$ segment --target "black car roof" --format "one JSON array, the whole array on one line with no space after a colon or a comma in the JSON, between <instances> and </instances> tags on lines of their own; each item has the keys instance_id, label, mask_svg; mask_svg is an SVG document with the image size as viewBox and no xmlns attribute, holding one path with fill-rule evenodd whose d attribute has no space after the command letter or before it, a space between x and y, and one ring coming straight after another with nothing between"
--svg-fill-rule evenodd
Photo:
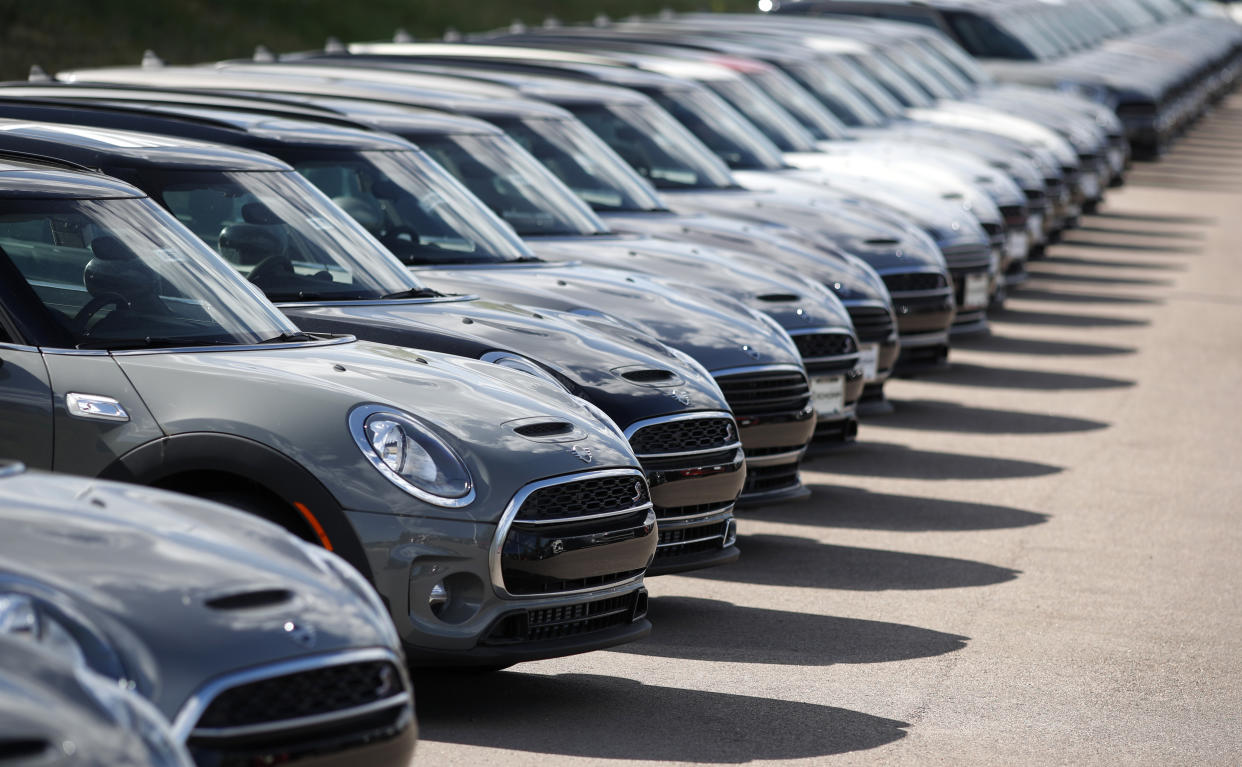
<instances>
[{"instance_id":1,"label":"black car roof","mask_svg":"<svg viewBox=\"0 0 1242 767\"><path fill-rule=\"evenodd\" d=\"M63 169L63 164L10 156L0 151L0 199L95 199L140 198L145 196L141 191L124 182L101 174Z\"/></svg>"},{"instance_id":2,"label":"black car roof","mask_svg":"<svg viewBox=\"0 0 1242 767\"><path fill-rule=\"evenodd\" d=\"M97 168L121 162L130 167L176 167L188 170L196 169L264 171L290 170L289 166L279 160L251 151L157 134L50 122L0 118L0 149L64 159L89 168Z\"/></svg>"},{"instance_id":3,"label":"black car roof","mask_svg":"<svg viewBox=\"0 0 1242 767\"><path fill-rule=\"evenodd\" d=\"M254 113L192 104L100 101L93 99L73 103L68 93L60 99L5 97L5 89L0 88L0 118L17 118L47 122L84 123L109 129L132 130L176 136L193 141L243 146L261 153L294 144L310 148L318 146L386 151L408 150L411 145L398 137L366 129L332 124L332 116L327 114L311 123L308 116L297 115L289 117L264 113L261 105L256 104Z\"/></svg>"}]
</instances>

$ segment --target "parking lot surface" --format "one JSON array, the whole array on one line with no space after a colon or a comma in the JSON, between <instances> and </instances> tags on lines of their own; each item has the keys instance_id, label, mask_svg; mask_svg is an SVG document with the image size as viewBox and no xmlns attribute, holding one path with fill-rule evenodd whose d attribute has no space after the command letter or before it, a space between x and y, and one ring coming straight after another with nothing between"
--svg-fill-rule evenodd
<instances>
[{"instance_id":1,"label":"parking lot surface","mask_svg":"<svg viewBox=\"0 0 1242 767\"><path fill-rule=\"evenodd\" d=\"M889 384L896 413L866 421L856 447L811 459L803 476L814 493L806 502L745 511L741 524L743 560L726 568L649 580L654 634L644 642L612 651L528 664L495 675L424 675L416 680L421 730L417 764L788 763L823 764L1237 764L1242 762L1242 525L1242 419L1239 414L1242 350L1242 98L1234 96L1208 117L1162 161L1135 165L1128 184L1032 268L1030 281L994 319L992 336L956 346L950 371Z\"/></svg>"}]
</instances>

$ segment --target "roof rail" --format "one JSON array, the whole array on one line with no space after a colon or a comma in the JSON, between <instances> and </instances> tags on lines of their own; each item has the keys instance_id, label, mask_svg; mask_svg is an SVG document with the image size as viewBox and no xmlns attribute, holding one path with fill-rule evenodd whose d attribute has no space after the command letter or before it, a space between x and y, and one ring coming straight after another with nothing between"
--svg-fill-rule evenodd
<instances>
[{"instance_id":1,"label":"roof rail","mask_svg":"<svg viewBox=\"0 0 1242 767\"><path fill-rule=\"evenodd\" d=\"M70 170L95 174L101 174L99 170L88 167L72 161L40 154L0 148L0 159L16 159L66 170Z\"/></svg>"}]
</instances>

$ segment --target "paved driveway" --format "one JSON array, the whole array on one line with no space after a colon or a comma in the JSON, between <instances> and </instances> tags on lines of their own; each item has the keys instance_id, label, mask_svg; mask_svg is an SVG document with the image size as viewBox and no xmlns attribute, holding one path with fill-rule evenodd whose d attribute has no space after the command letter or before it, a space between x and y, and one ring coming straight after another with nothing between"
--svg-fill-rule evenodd
<instances>
[{"instance_id":1,"label":"paved driveway","mask_svg":"<svg viewBox=\"0 0 1242 767\"><path fill-rule=\"evenodd\" d=\"M890 385L897 412L865 423L857 447L813 460L804 475L814 494L805 503L747 511L741 524L743 559L736 565L692 576L650 580L655 631L648 641L615 651L531 664L491 676L419 678L420 764L554 765L617 762L868 764L1242 764L1242 321L1242 98L1233 98L1158 163L1137 166L1127 187L1112 192L1105 208L1032 267L1032 280L994 320L992 336L954 348L952 370Z\"/></svg>"}]
</instances>

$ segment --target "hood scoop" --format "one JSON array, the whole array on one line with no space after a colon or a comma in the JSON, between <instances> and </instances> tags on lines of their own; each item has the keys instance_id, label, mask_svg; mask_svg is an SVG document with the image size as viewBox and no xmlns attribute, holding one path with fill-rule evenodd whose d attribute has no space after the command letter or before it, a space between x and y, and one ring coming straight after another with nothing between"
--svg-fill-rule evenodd
<instances>
[{"instance_id":1,"label":"hood scoop","mask_svg":"<svg viewBox=\"0 0 1242 767\"><path fill-rule=\"evenodd\" d=\"M536 416L507 422L508 426L517 434L532 441L556 443L561 442L572 442L584 439L586 435L572 423L552 418Z\"/></svg>"},{"instance_id":2,"label":"hood scoop","mask_svg":"<svg viewBox=\"0 0 1242 767\"><path fill-rule=\"evenodd\" d=\"M789 293L770 293L766 294L758 295L757 298L762 301L774 303L793 302L800 300L800 295Z\"/></svg>"},{"instance_id":3,"label":"hood scoop","mask_svg":"<svg viewBox=\"0 0 1242 767\"><path fill-rule=\"evenodd\" d=\"M286 589L264 589L223 595L205 600L205 605L210 608L225 611L263 608L283 604L292 600L294 594Z\"/></svg>"},{"instance_id":4,"label":"hood scoop","mask_svg":"<svg viewBox=\"0 0 1242 767\"><path fill-rule=\"evenodd\" d=\"M862 241L866 245L876 247L894 246L900 243L896 238L881 237L871 238Z\"/></svg>"},{"instance_id":5,"label":"hood scoop","mask_svg":"<svg viewBox=\"0 0 1242 767\"><path fill-rule=\"evenodd\" d=\"M676 386L684 384L684 380L676 373L670 370L636 365L634 366L625 366L612 369L613 373L632 383L639 385L657 387Z\"/></svg>"}]
</instances>

